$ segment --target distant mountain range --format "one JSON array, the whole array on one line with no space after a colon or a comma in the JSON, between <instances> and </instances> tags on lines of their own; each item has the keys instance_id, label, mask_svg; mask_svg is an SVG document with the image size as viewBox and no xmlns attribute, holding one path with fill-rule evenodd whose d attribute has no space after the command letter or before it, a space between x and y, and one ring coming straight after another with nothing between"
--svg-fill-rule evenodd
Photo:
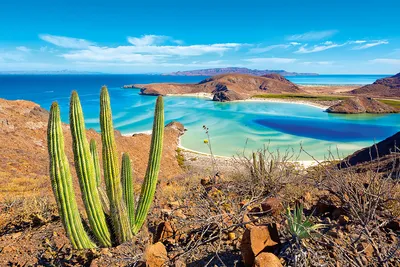
<instances>
[{"instance_id":1,"label":"distant mountain range","mask_svg":"<svg viewBox=\"0 0 400 267\"><path fill-rule=\"evenodd\" d=\"M244 68L234 67L229 67L225 68L215 68L195 70L185 71L181 71L163 74L163 75L174 76L213 76L221 74L233 73L246 74L260 76L268 74L279 74L283 76L317 76L317 73L306 73L288 72L284 70L261 70Z\"/></svg>"}]
</instances>

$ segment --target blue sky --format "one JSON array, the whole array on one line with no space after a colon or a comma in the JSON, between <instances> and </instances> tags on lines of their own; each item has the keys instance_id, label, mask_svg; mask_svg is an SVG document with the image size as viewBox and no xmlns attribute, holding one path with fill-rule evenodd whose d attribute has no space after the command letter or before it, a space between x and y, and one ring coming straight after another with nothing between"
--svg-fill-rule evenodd
<instances>
[{"instance_id":1,"label":"blue sky","mask_svg":"<svg viewBox=\"0 0 400 267\"><path fill-rule=\"evenodd\" d=\"M400 10L400 1L367 1L336 0L332 1L238 1L232 0L172 1L91 1L62 0L41 1L1 0L0 5L0 71L54 71L66 69L70 70L115 73L146 73L233 66L263 69L282 69L300 72L367 74L393 74L400 71L400 23L398 17Z\"/></svg>"}]
</instances>

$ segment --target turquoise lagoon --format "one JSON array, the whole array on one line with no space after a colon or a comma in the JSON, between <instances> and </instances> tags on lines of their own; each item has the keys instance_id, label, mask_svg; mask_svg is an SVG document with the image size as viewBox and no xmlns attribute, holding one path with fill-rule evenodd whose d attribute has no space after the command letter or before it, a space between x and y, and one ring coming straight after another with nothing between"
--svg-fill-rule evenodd
<instances>
[{"instance_id":1,"label":"turquoise lagoon","mask_svg":"<svg viewBox=\"0 0 400 267\"><path fill-rule=\"evenodd\" d=\"M187 130L181 139L181 146L196 151L207 153L209 148L202 142L206 137L202 126L206 125L209 129L213 151L217 155L230 156L242 153L244 149L249 152L267 145L271 151L278 150L283 152L289 149L298 154L301 144L308 153L321 160L331 151L341 157L386 138L400 130L400 114L374 115L343 115L326 113L322 109L302 104L263 102L242 102L220 103L204 98L172 96L165 98L165 110L166 122L177 121L182 122ZM99 130L99 91L101 85L108 84L110 92L113 112L114 126L124 134L128 135L138 132L145 132L151 130L155 97L139 95L139 90L119 88L124 84L135 83L161 82L197 82L204 77L173 77L153 75L0 75L0 97L8 99L24 99L33 101L48 109L53 101L59 101L63 121L68 122L68 114L69 96L72 89L77 89L82 103L87 127ZM328 84L342 78L329 76L325 79L314 77L296 77L296 79L315 81L319 84ZM346 77L343 83L355 83L371 78L362 76L359 80ZM302 153L298 160L311 160L310 156Z\"/></svg>"}]
</instances>

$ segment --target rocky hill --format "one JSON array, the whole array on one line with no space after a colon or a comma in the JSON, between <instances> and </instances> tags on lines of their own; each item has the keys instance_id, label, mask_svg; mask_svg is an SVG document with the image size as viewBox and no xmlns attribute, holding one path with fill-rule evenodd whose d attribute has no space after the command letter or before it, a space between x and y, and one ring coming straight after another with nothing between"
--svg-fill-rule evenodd
<instances>
[{"instance_id":1,"label":"rocky hill","mask_svg":"<svg viewBox=\"0 0 400 267\"><path fill-rule=\"evenodd\" d=\"M161 83L149 84L136 84L132 86L141 89L141 93L145 95L185 94L206 93L214 95L213 101L226 101L246 99L256 94L269 93L303 93L304 91L294 84L284 78L280 74L268 75L264 77L241 74L231 74L233 73L214 76L206 79L196 84Z\"/></svg>"},{"instance_id":2,"label":"rocky hill","mask_svg":"<svg viewBox=\"0 0 400 267\"><path fill-rule=\"evenodd\" d=\"M48 112L35 103L27 101L11 101L0 99L0 200L12 196L50 195L51 189L50 180L48 171L49 165L46 136L48 117ZM119 156L123 152L127 152L132 160L136 177L142 179L146 169L148 155L150 146L151 136L144 134L139 134L132 136L123 136L118 132L116 132L116 139ZM176 155L176 151L178 143L178 137L183 131L183 126L177 123L173 123L166 127L160 177L170 177L179 174L181 169L177 164ZM63 125L65 140L66 152L71 165L73 165L72 141L68 124ZM94 138L97 142L99 151L101 151L101 143L100 136L95 130L88 130L87 134L89 138ZM74 167L70 168L74 173Z\"/></svg>"},{"instance_id":3,"label":"rocky hill","mask_svg":"<svg viewBox=\"0 0 400 267\"><path fill-rule=\"evenodd\" d=\"M374 145L362 149L357 151L345 158L342 162L338 164L338 167L341 168L355 167L359 172L363 172L367 170L376 172L385 173L389 176L391 176L394 178L400 178L400 132L398 132L390 137Z\"/></svg>"},{"instance_id":4,"label":"rocky hill","mask_svg":"<svg viewBox=\"0 0 400 267\"><path fill-rule=\"evenodd\" d=\"M284 76L315 76L319 74L315 73L304 73L288 72L284 70L264 70L252 69L236 67L229 67L225 68L215 68L195 70L185 71L181 71L164 74L164 75L175 76L211 76L231 73L246 74L259 76L267 74L278 74Z\"/></svg>"},{"instance_id":5,"label":"rocky hill","mask_svg":"<svg viewBox=\"0 0 400 267\"><path fill-rule=\"evenodd\" d=\"M400 111L388 105L371 98L367 97L359 97L354 97L346 99L328 108L326 112L335 113L349 114L370 113L380 114L383 113L396 113Z\"/></svg>"},{"instance_id":6,"label":"rocky hill","mask_svg":"<svg viewBox=\"0 0 400 267\"><path fill-rule=\"evenodd\" d=\"M364 95L376 97L400 97L400 73L399 73L395 75L387 78L384 78L376 80L373 84L368 85L355 89L350 92L352 94Z\"/></svg>"}]
</instances>

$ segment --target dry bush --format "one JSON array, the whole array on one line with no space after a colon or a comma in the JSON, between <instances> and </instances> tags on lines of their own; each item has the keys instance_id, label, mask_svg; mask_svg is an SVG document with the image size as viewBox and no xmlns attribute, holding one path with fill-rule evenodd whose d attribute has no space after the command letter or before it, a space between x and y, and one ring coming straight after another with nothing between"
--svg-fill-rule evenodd
<instances>
[{"instance_id":1,"label":"dry bush","mask_svg":"<svg viewBox=\"0 0 400 267\"><path fill-rule=\"evenodd\" d=\"M241 187L246 188L247 185L253 199L255 196L262 197L276 196L284 187L302 183L304 175L304 168L296 162L298 157L293 150L287 150L282 153L278 150L272 152L267 145L252 154L252 157L247 155L246 151L234 158L238 171L237 176L242 178L243 182Z\"/></svg>"},{"instance_id":2,"label":"dry bush","mask_svg":"<svg viewBox=\"0 0 400 267\"><path fill-rule=\"evenodd\" d=\"M390 229L385 227L389 222L397 217L400 200L400 182L398 178L398 154L393 154L382 163L380 158L372 159L368 163L363 163L362 167L346 165L345 168L340 168L341 164L332 157L328 164L320 165L312 170L313 175L319 174L314 180L317 187L328 192L340 201L340 208L345 215L349 217L349 221L344 231L348 232L347 236L342 237L340 242L328 235L324 235L323 239L330 245L334 247L335 254L338 261L344 262L350 266L363 266L367 264L374 266L394 266L399 263L399 257L400 239L394 240L392 239L400 233L395 233Z\"/></svg>"},{"instance_id":3,"label":"dry bush","mask_svg":"<svg viewBox=\"0 0 400 267\"><path fill-rule=\"evenodd\" d=\"M0 204L0 208L2 216L0 218L0 234L4 234L8 233L22 230L29 227L33 227L41 225L58 218L57 214L57 209L55 203L50 200L46 197L33 197L29 198L11 198L7 199Z\"/></svg>"}]
</instances>

